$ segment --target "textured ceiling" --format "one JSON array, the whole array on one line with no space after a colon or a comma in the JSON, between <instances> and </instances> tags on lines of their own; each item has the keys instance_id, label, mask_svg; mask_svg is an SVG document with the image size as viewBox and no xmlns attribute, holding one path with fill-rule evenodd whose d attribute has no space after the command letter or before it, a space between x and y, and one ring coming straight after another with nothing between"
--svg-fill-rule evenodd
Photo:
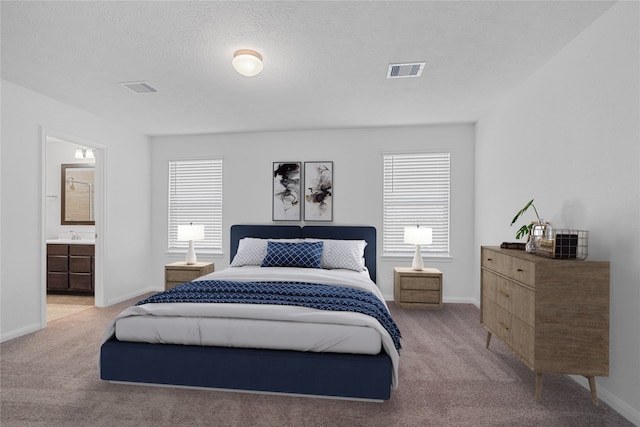
<instances>
[{"instance_id":1,"label":"textured ceiling","mask_svg":"<svg viewBox=\"0 0 640 427\"><path fill-rule=\"evenodd\" d=\"M151 135L409 125L476 121L490 106L543 65L611 6L612 2L581 1L367 2L194 2L179 1L147 2L21 2L1 1L2 78L39 93ZM234 50L245 48L258 50L264 58L264 72L250 79L237 74L230 65ZM422 77L386 80L388 63L426 61ZM145 80L159 91L153 94L137 95L117 83Z\"/></svg>"}]
</instances>

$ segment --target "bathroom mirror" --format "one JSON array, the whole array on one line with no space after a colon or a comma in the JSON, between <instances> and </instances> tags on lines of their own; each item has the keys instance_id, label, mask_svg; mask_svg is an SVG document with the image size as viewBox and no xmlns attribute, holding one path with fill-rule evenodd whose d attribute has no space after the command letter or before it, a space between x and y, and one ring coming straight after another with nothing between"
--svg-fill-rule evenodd
<instances>
[{"instance_id":1,"label":"bathroom mirror","mask_svg":"<svg viewBox=\"0 0 640 427\"><path fill-rule=\"evenodd\" d=\"M74 164L61 164L61 225L95 225L94 214L94 164L89 164L78 163Z\"/></svg>"}]
</instances>

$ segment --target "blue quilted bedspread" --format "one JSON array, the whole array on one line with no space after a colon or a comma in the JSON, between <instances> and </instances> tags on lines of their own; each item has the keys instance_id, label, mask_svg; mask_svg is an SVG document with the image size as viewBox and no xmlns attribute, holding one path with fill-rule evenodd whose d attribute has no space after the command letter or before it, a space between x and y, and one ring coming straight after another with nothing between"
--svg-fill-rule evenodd
<instances>
[{"instance_id":1,"label":"blue quilted bedspread","mask_svg":"<svg viewBox=\"0 0 640 427\"><path fill-rule=\"evenodd\" d=\"M233 303L287 305L299 306L325 310L357 312L374 317L389 333L397 350L401 348L400 340L401 336L398 328L384 304L375 295L362 290L329 285L294 282L245 282L223 281L197 281L183 284L140 301L136 305L152 303L187 303L191 302L214 303Z\"/></svg>"}]
</instances>

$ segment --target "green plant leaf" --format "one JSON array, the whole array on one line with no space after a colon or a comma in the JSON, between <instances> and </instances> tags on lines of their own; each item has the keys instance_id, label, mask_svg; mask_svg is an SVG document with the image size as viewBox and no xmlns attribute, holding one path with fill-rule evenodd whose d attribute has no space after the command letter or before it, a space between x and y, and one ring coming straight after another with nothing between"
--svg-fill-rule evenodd
<instances>
[{"instance_id":1,"label":"green plant leaf","mask_svg":"<svg viewBox=\"0 0 640 427\"><path fill-rule=\"evenodd\" d=\"M529 234L533 226L533 224L529 224L527 225L523 225L518 231L516 235L516 238L519 239L524 236Z\"/></svg>"},{"instance_id":2,"label":"green plant leaf","mask_svg":"<svg viewBox=\"0 0 640 427\"><path fill-rule=\"evenodd\" d=\"M520 216L524 214L527 210L533 203L534 199L531 199L515 216L512 221L511 224L512 225L518 220Z\"/></svg>"}]
</instances>

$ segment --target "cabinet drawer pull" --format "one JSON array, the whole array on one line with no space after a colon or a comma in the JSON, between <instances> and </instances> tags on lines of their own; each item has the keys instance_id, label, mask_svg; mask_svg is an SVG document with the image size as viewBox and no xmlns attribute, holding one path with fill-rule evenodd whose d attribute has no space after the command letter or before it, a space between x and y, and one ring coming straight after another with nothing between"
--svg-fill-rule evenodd
<instances>
[{"instance_id":1,"label":"cabinet drawer pull","mask_svg":"<svg viewBox=\"0 0 640 427\"><path fill-rule=\"evenodd\" d=\"M499 293L504 296L508 298L511 296L506 292L502 290L500 290Z\"/></svg>"},{"instance_id":2,"label":"cabinet drawer pull","mask_svg":"<svg viewBox=\"0 0 640 427\"><path fill-rule=\"evenodd\" d=\"M488 263L489 262L492 262L493 261L492 258L487 258Z\"/></svg>"},{"instance_id":3,"label":"cabinet drawer pull","mask_svg":"<svg viewBox=\"0 0 640 427\"><path fill-rule=\"evenodd\" d=\"M525 270L518 268L517 270L518 272L522 272Z\"/></svg>"},{"instance_id":4,"label":"cabinet drawer pull","mask_svg":"<svg viewBox=\"0 0 640 427\"><path fill-rule=\"evenodd\" d=\"M498 322L499 325L506 330L509 330L509 327L502 322Z\"/></svg>"}]
</instances>

